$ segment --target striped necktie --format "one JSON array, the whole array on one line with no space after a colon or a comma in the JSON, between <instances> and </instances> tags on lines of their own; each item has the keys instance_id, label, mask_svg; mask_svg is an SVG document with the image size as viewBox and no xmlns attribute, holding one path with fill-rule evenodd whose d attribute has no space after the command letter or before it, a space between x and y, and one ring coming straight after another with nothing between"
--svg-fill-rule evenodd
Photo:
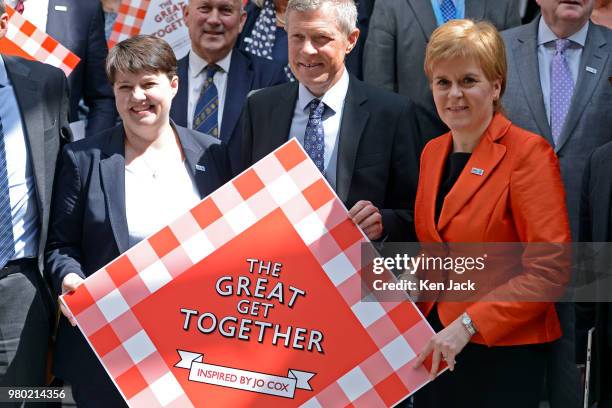
<instances>
[{"instance_id":1,"label":"striped necktie","mask_svg":"<svg viewBox=\"0 0 612 408\"><path fill-rule=\"evenodd\" d=\"M441 4L440 5L440 9L444 23L448 22L449 20L456 19L456 14L457 12L456 7L453 1L451 0L443 0Z\"/></svg>"},{"instance_id":2,"label":"striped necktie","mask_svg":"<svg viewBox=\"0 0 612 408\"><path fill-rule=\"evenodd\" d=\"M10 200L9 191L9 185L4 134L1 118L0 119L0 267L4 267L9 260L14 256L14 244L13 227Z\"/></svg>"},{"instance_id":3,"label":"striped necktie","mask_svg":"<svg viewBox=\"0 0 612 408\"><path fill-rule=\"evenodd\" d=\"M193 129L213 136L219 138L218 115L218 107L219 103L218 96L218 92L213 80L215 73L221 69L218 65L212 64L205 68L206 74L206 78L198 101L194 112Z\"/></svg>"}]
</instances>

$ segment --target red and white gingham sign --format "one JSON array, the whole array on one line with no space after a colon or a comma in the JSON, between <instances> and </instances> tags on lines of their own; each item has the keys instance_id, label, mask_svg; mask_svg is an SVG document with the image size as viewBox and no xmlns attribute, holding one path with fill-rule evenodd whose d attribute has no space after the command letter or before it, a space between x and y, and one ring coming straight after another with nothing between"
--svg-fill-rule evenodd
<instances>
[{"instance_id":1,"label":"red and white gingham sign","mask_svg":"<svg viewBox=\"0 0 612 408\"><path fill-rule=\"evenodd\" d=\"M89 277L75 292L61 299L73 313L80 328L128 404L133 407L249 406L254 407L323 407L336 406L375 407L392 406L428 382L427 367L412 368L413 360L434 333L410 299L399 302L377 302L375 293L363 293L361 276L361 245L372 248L343 205L296 140L291 140L200 202L197 206Z\"/></svg>"},{"instance_id":2,"label":"red and white gingham sign","mask_svg":"<svg viewBox=\"0 0 612 408\"><path fill-rule=\"evenodd\" d=\"M186 55L190 48L190 41L183 17L183 9L187 4L189 0L122 0L114 26L108 42L109 49L119 42L139 34L151 34L168 42L179 60Z\"/></svg>"},{"instance_id":3,"label":"red and white gingham sign","mask_svg":"<svg viewBox=\"0 0 612 408\"><path fill-rule=\"evenodd\" d=\"M48 64L56 67L62 69L67 77L73 71L81 59L53 38L37 28L20 14L15 12L14 9L7 5L6 8L9 15L8 28L6 36L0 40L0 52L4 54L15 55Z\"/></svg>"}]
</instances>

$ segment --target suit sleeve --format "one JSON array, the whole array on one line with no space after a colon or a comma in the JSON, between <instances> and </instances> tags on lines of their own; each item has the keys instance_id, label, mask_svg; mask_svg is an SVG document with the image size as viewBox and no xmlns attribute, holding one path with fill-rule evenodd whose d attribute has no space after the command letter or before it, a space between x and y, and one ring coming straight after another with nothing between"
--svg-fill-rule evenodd
<instances>
[{"instance_id":1,"label":"suit sleeve","mask_svg":"<svg viewBox=\"0 0 612 408\"><path fill-rule=\"evenodd\" d=\"M419 171L419 156L422 149L421 140L417 126L415 106L412 102L408 101L404 106L402 113L397 121L393 143L391 168L385 200L385 208L381 210L384 232L388 241L405 242L413 242L417 240L414 223L414 207Z\"/></svg>"},{"instance_id":2,"label":"suit sleeve","mask_svg":"<svg viewBox=\"0 0 612 408\"><path fill-rule=\"evenodd\" d=\"M101 5L97 5L97 9L89 25L86 54L85 61L81 62L85 64L83 87L83 97L85 104L89 107L88 120L86 132L88 136L96 134L104 130L115 126L117 117L114 100L113 92L105 73L105 61L108 53L108 49L104 33L104 16L102 10Z\"/></svg>"},{"instance_id":3,"label":"suit sleeve","mask_svg":"<svg viewBox=\"0 0 612 408\"><path fill-rule=\"evenodd\" d=\"M396 30L391 1L379 0L375 2L374 7L370 21L368 36L366 40L363 58L363 73L365 82L397 92L397 77L395 56L396 54Z\"/></svg>"},{"instance_id":4,"label":"suit sleeve","mask_svg":"<svg viewBox=\"0 0 612 408\"><path fill-rule=\"evenodd\" d=\"M565 204L565 195L558 162L552 149L543 138L525 138L525 150L513 165L514 169L511 175L509 187L510 210L520 242L526 243L522 256L522 270L503 284L495 288L480 301L469 306L467 311L487 345L492 345L512 332L544 313L551 305L550 301L534 302L520 302L521 299L550 299L562 295L569 280L570 255L566 245L542 245L542 243L567 243L571 241L568 216ZM520 301L501 301L515 298Z\"/></svg>"},{"instance_id":5,"label":"suit sleeve","mask_svg":"<svg viewBox=\"0 0 612 408\"><path fill-rule=\"evenodd\" d=\"M85 275L81 266L81 253L83 206L81 180L75 156L70 147L66 146L62 152L59 163L59 171L55 178L49 225L49 231L45 253L45 274L53 289L57 295L61 294L61 285L64 277L70 273L75 273L85 279Z\"/></svg>"}]
</instances>

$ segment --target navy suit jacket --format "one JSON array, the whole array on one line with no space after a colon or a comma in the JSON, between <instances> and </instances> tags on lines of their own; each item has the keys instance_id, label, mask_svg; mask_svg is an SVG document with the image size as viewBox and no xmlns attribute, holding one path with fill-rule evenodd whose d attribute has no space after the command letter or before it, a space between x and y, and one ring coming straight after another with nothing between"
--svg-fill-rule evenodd
<instances>
[{"instance_id":1,"label":"navy suit jacket","mask_svg":"<svg viewBox=\"0 0 612 408\"><path fill-rule=\"evenodd\" d=\"M125 181L124 126L117 126L98 135L67 145L63 150L54 188L47 244L45 255L45 273L52 285L55 294L60 295L62 279L69 273L75 273L84 278L92 274L129 249L129 235L125 207ZM229 170L224 149L217 139L194 131L175 126L187 163L201 197L207 196L229 179ZM72 381L84 375L91 377L91 384L107 384L106 374L85 339L76 327L71 327L66 318L62 316L58 330L54 372L60 378ZM206 171L196 170L197 164L204 167Z\"/></svg>"},{"instance_id":2,"label":"navy suit jacket","mask_svg":"<svg viewBox=\"0 0 612 408\"><path fill-rule=\"evenodd\" d=\"M281 65L269 60L254 56L234 48L232 55L228 75L220 137L222 143L227 144L230 162L233 169L238 168L240 160L240 152L242 128L239 124L242 110L245 104L246 98L251 91L287 82L287 78ZM189 55L178 61L179 88L171 107L170 115L177 125L186 127L189 89L189 77L188 73Z\"/></svg>"},{"instance_id":3,"label":"navy suit jacket","mask_svg":"<svg viewBox=\"0 0 612 408\"><path fill-rule=\"evenodd\" d=\"M46 32L78 56L81 60L75 69L68 78L70 98L69 122L79 121L78 110L79 102L82 98L89 109L86 133L88 136L98 133L115 125L117 116L112 88L105 74L105 60L108 53L107 45L104 34L104 17L100 1L96 0L49 0ZM67 11L61 11L64 6Z\"/></svg>"}]
</instances>

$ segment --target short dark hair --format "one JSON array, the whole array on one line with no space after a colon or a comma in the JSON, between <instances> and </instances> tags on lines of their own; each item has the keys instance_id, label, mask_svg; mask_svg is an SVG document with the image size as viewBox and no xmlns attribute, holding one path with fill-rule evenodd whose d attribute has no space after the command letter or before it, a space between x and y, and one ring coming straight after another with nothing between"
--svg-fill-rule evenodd
<instances>
[{"instance_id":1,"label":"short dark hair","mask_svg":"<svg viewBox=\"0 0 612 408\"><path fill-rule=\"evenodd\" d=\"M127 73L125 72L136 73L142 72L149 73L158 73L165 74L170 80L177 74L177 62L175 54L169 44L163 40L151 35L138 35L118 43L110 50L106 60L106 74L112 85L114 83L118 72Z\"/></svg>"}]
</instances>

